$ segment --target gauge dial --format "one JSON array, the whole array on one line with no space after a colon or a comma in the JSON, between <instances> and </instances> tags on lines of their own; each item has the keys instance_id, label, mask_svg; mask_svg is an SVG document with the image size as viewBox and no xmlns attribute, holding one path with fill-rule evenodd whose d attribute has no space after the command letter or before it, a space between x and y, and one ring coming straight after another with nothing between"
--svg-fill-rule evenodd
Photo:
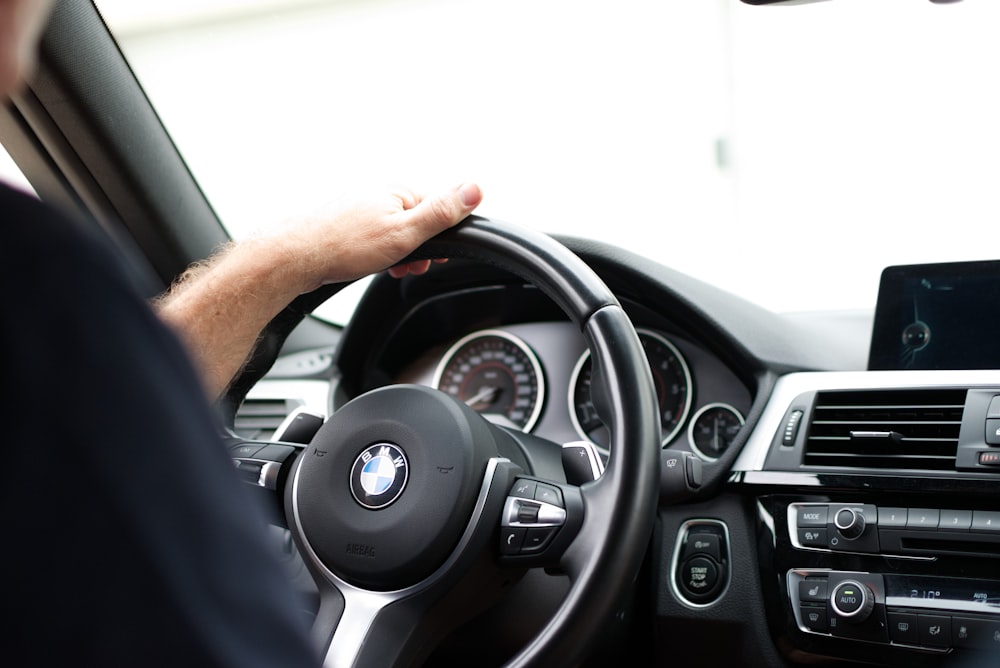
<instances>
[{"instance_id":1,"label":"gauge dial","mask_svg":"<svg viewBox=\"0 0 1000 668\"><path fill-rule=\"evenodd\" d=\"M656 389L664 445L670 442L682 427L690 409L692 390L692 380L686 360L677 348L663 336L648 330L637 330L648 360ZM610 432L599 416L591 399L592 363L589 350L580 357L574 370L570 388L570 414L575 428L579 435L590 440L600 446L607 447L610 442Z\"/></svg>"},{"instance_id":2,"label":"gauge dial","mask_svg":"<svg viewBox=\"0 0 1000 668\"><path fill-rule=\"evenodd\" d=\"M703 407L696 413L691 422L688 435L693 450L704 459L711 461L718 459L728 448L736 437L744 423L744 419L740 412L730 405L722 403L713 403Z\"/></svg>"},{"instance_id":3,"label":"gauge dial","mask_svg":"<svg viewBox=\"0 0 1000 668\"><path fill-rule=\"evenodd\" d=\"M539 417L544 399L544 377L537 356L522 339L500 330L484 330L466 336L454 344L443 357L436 372L434 384L440 390L452 395L492 421L528 432L533 428Z\"/></svg>"}]
</instances>

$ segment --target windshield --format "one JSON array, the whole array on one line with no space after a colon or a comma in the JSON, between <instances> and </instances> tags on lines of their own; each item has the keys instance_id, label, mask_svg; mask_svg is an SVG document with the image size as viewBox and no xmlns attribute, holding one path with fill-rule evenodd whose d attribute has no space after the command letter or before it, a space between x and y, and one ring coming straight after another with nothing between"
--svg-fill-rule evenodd
<instances>
[{"instance_id":1,"label":"windshield","mask_svg":"<svg viewBox=\"0 0 1000 668\"><path fill-rule=\"evenodd\" d=\"M941 7L926 0L838 0L795 7L751 7L734 0L631 0L619 3L559 0L439 0L344 2L202 0L162 4L101 0L98 4L184 156L232 235L239 237L345 193L400 184L428 190L477 180L486 194L478 213L549 232L605 239L778 311L872 309L881 269L887 265L996 257L988 238L998 219L1000 96L995 94L995 66L1000 63L1000 2L974 0Z\"/></svg>"}]
</instances>

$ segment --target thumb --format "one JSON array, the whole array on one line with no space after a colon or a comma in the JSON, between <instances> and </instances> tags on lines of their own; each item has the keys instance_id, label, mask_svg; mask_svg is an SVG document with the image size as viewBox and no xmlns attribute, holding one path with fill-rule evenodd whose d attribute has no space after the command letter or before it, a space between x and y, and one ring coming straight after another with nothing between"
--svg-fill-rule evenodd
<instances>
[{"instance_id":1,"label":"thumb","mask_svg":"<svg viewBox=\"0 0 1000 668\"><path fill-rule=\"evenodd\" d=\"M416 206L403 212L407 223L421 229L425 234L433 235L456 224L468 216L481 203L483 195L478 185L474 184L464 184L448 192L423 198Z\"/></svg>"}]
</instances>

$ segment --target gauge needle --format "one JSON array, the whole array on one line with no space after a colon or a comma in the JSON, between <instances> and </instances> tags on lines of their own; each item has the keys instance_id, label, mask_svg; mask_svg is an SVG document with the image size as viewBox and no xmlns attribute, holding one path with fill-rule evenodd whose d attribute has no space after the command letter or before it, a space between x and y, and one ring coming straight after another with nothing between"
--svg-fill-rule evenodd
<instances>
[{"instance_id":1,"label":"gauge needle","mask_svg":"<svg viewBox=\"0 0 1000 668\"><path fill-rule=\"evenodd\" d=\"M481 402L492 403L499 389L498 387L486 385L480 388L478 392L464 401L469 407Z\"/></svg>"}]
</instances>

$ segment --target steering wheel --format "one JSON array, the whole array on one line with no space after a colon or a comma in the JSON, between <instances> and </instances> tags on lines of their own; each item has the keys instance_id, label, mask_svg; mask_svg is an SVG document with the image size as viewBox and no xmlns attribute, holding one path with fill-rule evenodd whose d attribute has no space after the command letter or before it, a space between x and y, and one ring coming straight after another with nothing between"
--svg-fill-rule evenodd
<instances>
[{"instance_id":1,"label":"steering wheel","mask_svg":"<svg viewBox=\"0 0 1000 668\"><path fill-rule=\"evenodd\" d=\"M320 590L320 606L312 631L327 666L377 667L419 665L447 632L502 596L528 567L542 567L568 575L569 591L545 627L506 664L510 666L549 666L578 664L621 604L636 576L650 538L658 492L660 438L655 393L646 358L634 328L615 297L590 268L566 248L546 235L479 217L472 217L423 245L411 259L442 257L471 259L496 265L533 283L557 303L584 334L594 360L595 382L612 435L609 461L603 475L578 487L536 478L505 455L514 447L510 434L443 392L417 385L387 386L361 395L334 412L296 461L285 486L285 513L295 541Z\"/></svg>"}]
</instances>

